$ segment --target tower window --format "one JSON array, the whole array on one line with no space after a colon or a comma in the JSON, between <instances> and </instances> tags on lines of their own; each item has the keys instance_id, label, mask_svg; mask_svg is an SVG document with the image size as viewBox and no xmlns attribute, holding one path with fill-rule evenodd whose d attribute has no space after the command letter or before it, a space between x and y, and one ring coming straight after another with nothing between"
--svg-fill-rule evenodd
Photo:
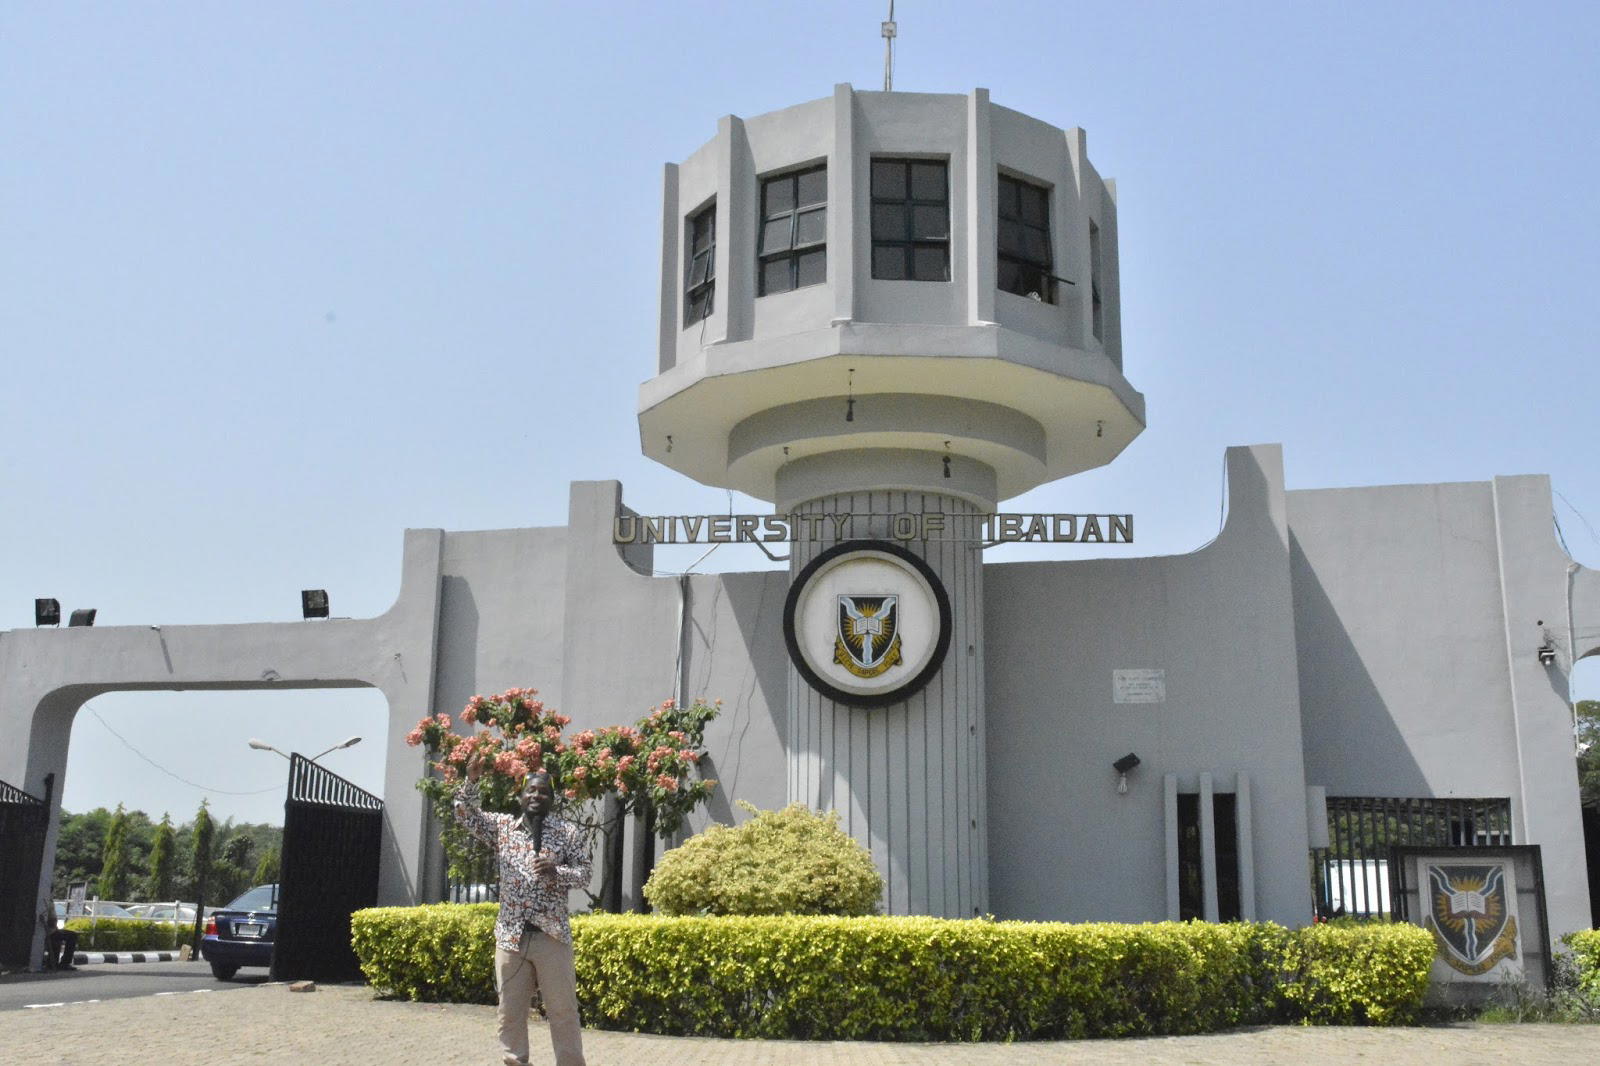
<instances>
[{"instance_id":1,"label":"tower window","mask_svg":"<svg viewBox=\"0 0 1600 1066\"><path fill-rule=\"evenodd\" d=\"M687 262L685 276L684 326L702 321L712 313L714 301L715 219L715 200L689 219L687 225Z\"/></svg>"},{"instance_id":2,"label":"tower window","mask_svg":"<svg viewBox=\"0 0 1600 1066\"><path fill-rule=\"evenodd\" d=\"M950 281L949 199L948 168L946 161L914 159L873 159L871 169L872 278L891 280Z\"/></svg>"},{"instance_id":3,"label":"tower window","mask_svg":"<svg viewBox=\"0 0 1600 1066\"><path fill-rule=\"evenodd\" d=\"M1100 231L1098 226L1091 220L1089 225L1090 251L1090 272L1091 318L1094 339L1104 341L1104 313L1102 287L1103 282Z\"/></svg>"},{"instance_id":4,"label":"tower window","mask_svg":"<svg viewBox=\"0 0 1600 1066\"><path fill-rule=\"evenodd\" d=\"M827 173L826 165L767 179L762 181L758 295L769 295L824 282L826 278Z\"/></svg>"},{"instance_id":5,"label":"tower window","mask_svg":"<svg viewBox=\"0 0 1600 1066\"><path fill-rule=\"evenodd\" d=\"M1056 304L1056 281L1054 277L1049 222L1049 189L1001 174L999 179L997 287L1001 290L1048 303Z\"/></svg>"}]
</instances>

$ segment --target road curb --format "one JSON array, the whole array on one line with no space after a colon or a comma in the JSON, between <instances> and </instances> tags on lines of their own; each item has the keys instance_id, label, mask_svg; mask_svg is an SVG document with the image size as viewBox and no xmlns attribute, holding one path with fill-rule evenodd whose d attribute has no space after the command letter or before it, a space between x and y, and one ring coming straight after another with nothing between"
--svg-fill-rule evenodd
<instances>
[{"instance_id":1,"label":"road curb","mask_svg":"<svg viewBox=\"0 0 1600 1066\"><path fill-rule=\"evenodd\" d=\"M154 952L79 952L74 954L73 965L162 962L179 961L179 951L158 951Z\"/></svg>"}]
</instances>

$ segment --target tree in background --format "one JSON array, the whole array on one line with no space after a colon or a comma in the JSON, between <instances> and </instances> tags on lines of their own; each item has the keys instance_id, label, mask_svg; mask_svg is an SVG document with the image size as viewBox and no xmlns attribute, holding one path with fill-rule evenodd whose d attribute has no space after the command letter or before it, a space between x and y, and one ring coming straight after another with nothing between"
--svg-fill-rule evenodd
<instances>
[{"instance_id":1,"label":"tree in background","mask_svg":"<svg viewBox=\"0 0 1600 1066\"><path fill-rule=\"evenodd\" d=\"M128 820L123 805L119 804L110 821L106 834L97 889L100 898L111 900L124 900L128 898L129 874L127 847Z\"/></svg>"},{"instance_id":2,"label":"tree in background","mask_svg":"<svg viewBox=\"0 0 1600 1066\"><path fill-rule=\"evenodd\" d=\"M1584 806L1600 807L1600 700L1580 700L1575 706L1575 723L1578 752L1577 763L1581 801Z\"/></svg>"},{"instance_id":3,"label":"tree in background","mask_svg":"<svg viewBox=\"0 0 1600 1066\"><path fill-rule=\"evenodd\" d=\"M236 833L227 837L220 850L220 857L212 867L213 896L219 901L232 899L250 886L248 881L251 871L250 861L256 844L247 834Z\"/></svg>"},{"instance_id":4,"label":"tree in background","mask_svg":"<svg viewBox=\"0 0 1600 1066\"><path fill-rule=\"evenodd\" d=\"M204 901L214 859L214 844L215 828L208 809L208 801L203 799L197 811L191 832L190 861L190 873L193 881L196 900Z\"/></svg>"},{"instance_id":5,"label":"tree in background","mask_svg":"<svg viewBox=\"0 0 1600 1066\"><path fill-rule=\"evenodd\" d=\"M174 890L174 846L175 836L169 814L165 811L162 819L155 830L150 851L149 870L145 888L146 897L153 901L163 901L172 899Z\"/></svg>"},{"instance_id":6,"label":"tree in background","mask_svg":"<svg viewBox=\"0 0 1600 1066\"><path fill-rule=\"evenodd\" d=\"M278 882L279 877L279 852L274 849L265 852L256 867L251 882L252 886Z\"/></svg>"}]
</instances>

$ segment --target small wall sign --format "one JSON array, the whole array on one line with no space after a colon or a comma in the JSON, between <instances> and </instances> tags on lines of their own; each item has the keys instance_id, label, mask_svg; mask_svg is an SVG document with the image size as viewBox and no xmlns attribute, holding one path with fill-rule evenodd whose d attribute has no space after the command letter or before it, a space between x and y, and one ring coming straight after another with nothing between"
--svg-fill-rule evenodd
<instances>
[{"instance_id":1,"label":"small wall sign","mask_svg":"<svg viewBox=\"0 0 1600 1066\"><path fill-rule=\"evenodd\" d=\"M1112 679L1114 704L1159 704L1165 702L1166 696L1164 669L1114 669Z\"/></svg>"}]
</instances>

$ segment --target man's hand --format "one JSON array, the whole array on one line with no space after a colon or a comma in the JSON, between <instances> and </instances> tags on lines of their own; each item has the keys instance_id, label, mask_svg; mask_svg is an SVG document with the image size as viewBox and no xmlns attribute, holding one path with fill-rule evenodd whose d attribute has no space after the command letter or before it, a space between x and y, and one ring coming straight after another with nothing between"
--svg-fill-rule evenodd
<instances>
[{"instance_id":1,"label":"man's hand","mask_svg":"<svg viewBox=\"0 0 1600 1066\"><path fill-rule=\"evenodd\" d=\"M533 860L532 868L535 875L546 879L554 879L557 873L557 861L551 852L547 850L542 852Z\"/></svg>"}]
</instances>

